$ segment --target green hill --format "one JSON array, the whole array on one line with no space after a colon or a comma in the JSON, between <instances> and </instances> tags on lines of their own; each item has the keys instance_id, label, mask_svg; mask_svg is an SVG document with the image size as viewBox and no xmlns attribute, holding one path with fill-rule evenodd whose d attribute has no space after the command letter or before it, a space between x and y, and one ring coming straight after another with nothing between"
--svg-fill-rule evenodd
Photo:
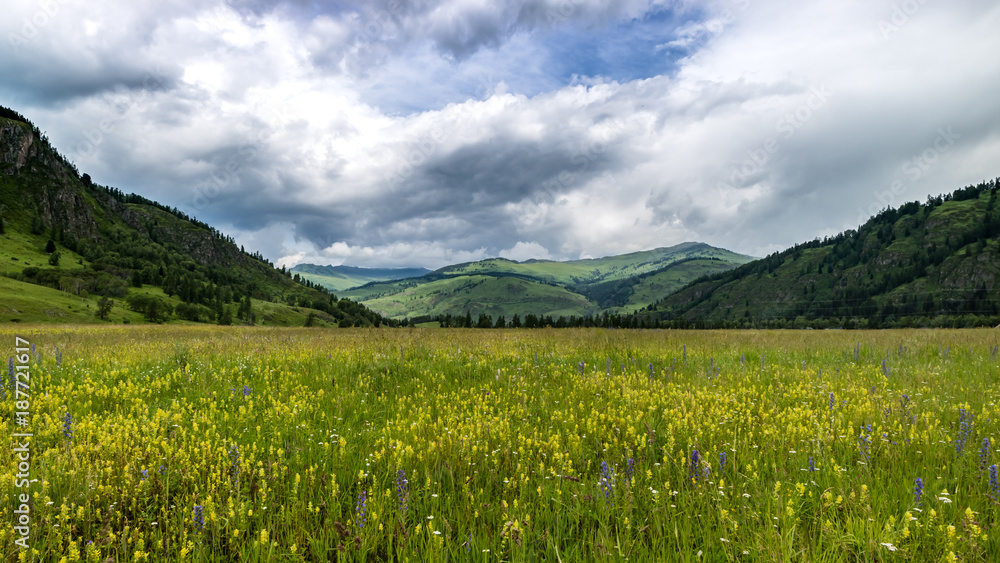
<instances>
[{"instance_id":1,"label":"green hill","mask_svg":"<svg viewBox=\"0 0 1000 563\"><path fill-rule=\"evenodd\" d=\"M425 268L370 268L306 264L298 264L290 270L293 275L297 275L302 279L306 279L319 286L338 292L376 281L389 281L422 276L432 272Z\"/></svg>"},{"instance_id":2,"label":"green hill","mask_svg":"<svg viewBox=\"0 0 1000 563\"><path fill-rule=\"evenodd\" d=\"M908 203L897 209L888 208L859 228L822 240L814 240L722 273L710 275L649 306L639 317L673 326L814 326L821 327L946 326L997 325L1000 321L1000 214L997 203L998 178L920 203Z\"/></svg>"},{"instance_id":3,"label":"green hill","mask_svg":"<svg viewBox=\"0 0 1000 563\"><path fill-rule=\"evenodd\" d=\"M0 273L7 278L0 286L0 322L232 322L249 324L350 326L380 324L384 320L360 304L336 296L304 279L301 284L288 273L276 269L260 255L246 252L221 232L183 213L137 195L96 184L51 147L46 137L20 114L0 106ZM100 303L111 308L102 315L96 315Z\"/></svg>"},{"instance_id":4,"label":"green hill","mask_svg":"<svg viewBox=\"0 0 1000 563\"><path fill-rule=\"evenodd\" d=\"M343 295L359 301L383 315L395 319L423 319L448 316L487 315L492 318L533 315L553 317L578 317L608 313L618 314L634 312L701 276L729 269L753 259L701 243L688 242L671 247L601 258L566 261L532 260L520 262L497 258L449 266L419 277L372 283L344 291Z\"/></svg>"}]
</instances>

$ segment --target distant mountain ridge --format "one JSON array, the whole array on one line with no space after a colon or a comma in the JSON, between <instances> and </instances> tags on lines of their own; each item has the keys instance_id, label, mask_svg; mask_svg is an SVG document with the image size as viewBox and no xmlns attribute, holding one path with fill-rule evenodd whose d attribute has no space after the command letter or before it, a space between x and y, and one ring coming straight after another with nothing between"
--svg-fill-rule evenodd
<instances>
[{"instance_id":1,"label":"distant mountain ridge","mask_svg":"<svg viewBox=\"0 0 1000 563\"><path fill-rule=\"evenodd\" d=\"M389 281L423 276L432 272L425 268L370 268L339 265L340 266L307 264L299 264L290 269L290 272L332 291L340 291L379 281Z\"/></svg>"},{"instance_id":2,"label":"distant mountain ridge","mask_svg":"<svg viewBox=\"0 0 1000 563\"><path fill-rule=\"evenodd\" d=\"M580 317L608 312L621 313L639 310L655 300L701 276L726 270L747 262L753 258L696 242L686 242L674 246L599 258L564 261L544 260L515 261L503 258L495 258L447 266L421 276L387 281L374 281L342 291L340 295L355 299L383 315L397 320L467 315L509 319L516 315Z\"/></svg>"}]
</instances>

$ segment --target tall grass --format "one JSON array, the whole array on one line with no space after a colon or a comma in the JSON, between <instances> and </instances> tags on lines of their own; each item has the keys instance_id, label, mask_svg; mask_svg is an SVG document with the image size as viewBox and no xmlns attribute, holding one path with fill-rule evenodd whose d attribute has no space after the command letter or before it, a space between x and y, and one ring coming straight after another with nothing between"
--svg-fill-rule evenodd
<instances>
[{"instance_id":1,"label":"tall grass","mask_svg":"<svg viewBox=\"0 0 1000 563\"><path fill-rule=\"evenodd\" d=\"M1000 551L1000 505L990 468L1000 461L997 331L774 332L382 330L337 330L144 327L48 329L16 332L36 344L32 412L32 550L22 553L14 547L11 512L0 524L4 558L8 561L589 561L992 561ZM15 498L13 453L7 448L0 452L0 491L9 507ZM10 397L0 407L4 433L16 433ZM2 329L12 356L16 329Z\"/></svg>"}]
</instances>

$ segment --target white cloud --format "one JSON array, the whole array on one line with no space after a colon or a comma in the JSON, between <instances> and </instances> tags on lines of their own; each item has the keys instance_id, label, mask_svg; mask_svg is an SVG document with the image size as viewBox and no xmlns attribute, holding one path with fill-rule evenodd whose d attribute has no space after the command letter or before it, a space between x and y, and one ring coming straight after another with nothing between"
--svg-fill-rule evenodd
<instances>
[{"instance_id":1,"label":"white cloud","mask_svg":"<svg viewBox=\"0 0 1000 563\"><path fill-rule=\"evenodd\" d=\"M670 48L687 52L672 74L617 82L587 75L568 85L552 74L546 43L552 26L578 33L607 22L623 25L650 12L653 2L576 0L565 23L544 16L565 3L543 0L414 4L390 21L362 8L304 18L290 6L248 12L239 4L192 0L178 3L63 4L16 53L0 45L0 72L12 79L0 88L0 102L28 114L77 165L100 181L187 209L283 265L299 261L375 266L439 266L498 255L515 259L606 255L697 240L756 255L856 225L856 220L896 179L906 183L893 205L995 176L1000 130L1000 61L982 54L1000 51L1000 8L991 2L925 3L886 38L879 23L893 17L894 1L822 1L794 4L769 0L700 3L703 14L679 27ZM930 146L942 126L962 135L919 179L904 174L904 163ZM19 36L21 18L31 18L38 5L17 0L0 24L0 37ZM815 104L814 87L833 92L823 104ZM694 4L672 2L675 9L694 15Z\"/></svg>"},{"instance_id":2,"label":"white cloud","mask_svg":"<svg viewBox=\"0 0 1000 563\"><path fill-rule=\"evenodd\" d=\"M546 260L551 258L549 251L537 242L528 242L520 241L511 248L500 251L499 256L505 258L516 261L524 261L532 259L537 259Z\"/></svg>"}]
</instances>

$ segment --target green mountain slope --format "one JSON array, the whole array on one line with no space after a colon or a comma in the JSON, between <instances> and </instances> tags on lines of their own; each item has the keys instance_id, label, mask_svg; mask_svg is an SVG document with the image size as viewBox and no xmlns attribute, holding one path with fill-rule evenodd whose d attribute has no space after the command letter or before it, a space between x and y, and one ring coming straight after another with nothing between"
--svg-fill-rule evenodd
<instances>
[{"instance_id":1,"label":"green mountain slope","mask_svg":"<svg viewBox=\"0 0 1000 563\"><path fill-rule=\"evenodd\" d=\"M420 277L371 283L345 291L343 295L359 301L385 316L396 319L471 315L509 318L530 313L540 316L564 317L633 312L704 275L726 270L753 259L701 243L684 243L677 246L608 257L561 262L544 260L519 262L498 258L449 266Z\"/></svg>"},{"instance_id":2,"label":"green mountain slope","mask_svg":"<svg viewBox=\"0 0 1000 563\"><path fill-rule=\"evenodd\" d=\"M368 325L381 323L383 319L357 303L336 297L310 282L299 283L256 254L247 253L221 232L180 212L144 198L94 183L59 154L35 126L12 110L0 107L0 274L21 283L4 282L0 289L5 307L0 310L0 320L28 322L107 322L239 322L249 324L285 324ZM112 308L100 318L94 314L102 297Z\"/></svg>"},{"instance_id":3,"label":"green mountain slope","mask_svg":"<svg viewBox=\"0 0 1000 563\"><path fill-rule=\"evenodd\" d=\"M1000 323L1000 210L996 201L1000 179L961 189L949 195L930 199L924 204L912 202L895 209L887 209L856 230L849 230L834 237L803 244L723 273L708 276L649 306L639 317L684 326L690 323L711 326L962 326Z\"/></svg>"},{"instance_id":4,"label":"green mountain slope","mask_svg":"<svg viewBox=\"0 0 1000 563\"><path fill-rule=\"evenodd\" d=\"M305 264L300 264L291 268L290 272L319 286L338 292L376 281L389 281L422 276L432 272L425 268L370 268Z\"/></svg>"}]
</instances>

